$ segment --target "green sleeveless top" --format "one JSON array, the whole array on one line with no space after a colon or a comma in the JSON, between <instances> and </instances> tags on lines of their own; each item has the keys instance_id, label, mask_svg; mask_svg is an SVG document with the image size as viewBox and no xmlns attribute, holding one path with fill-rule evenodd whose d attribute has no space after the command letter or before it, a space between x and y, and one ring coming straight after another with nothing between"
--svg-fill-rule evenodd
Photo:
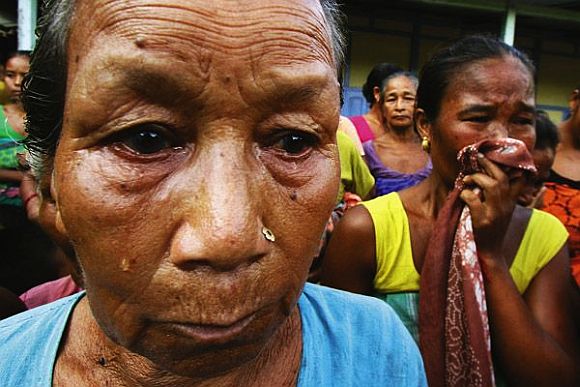
<instances>
[{"instance_id":1,"label":"green sleeveless top","mask_svg":"<svg viewBox=\"0 0 580 387\"><path fill-rule=\"evenodd\" d=\"M25 137L18 133L9 125L2 105L0 105L0 169L17 169L18 165L17 153L24 153L25 151L24 147L21 142ZM23 205L19 195L19 184L14 182L4 182L0 181L0 204L17 205Z\"/></svg>"}]
</instances>

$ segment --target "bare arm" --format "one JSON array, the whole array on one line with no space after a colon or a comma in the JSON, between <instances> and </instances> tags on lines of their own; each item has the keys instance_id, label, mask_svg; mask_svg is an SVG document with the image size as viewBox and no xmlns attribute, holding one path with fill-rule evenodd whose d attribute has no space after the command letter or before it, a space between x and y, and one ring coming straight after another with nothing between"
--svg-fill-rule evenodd
<instances>
[{"instance_id":1,"label":"bare arm","mask_svg":"<svg viewBox=\"0 0 580 387\"><path fill-rule=\"evenodd\" d=\"M0 169L0 181L5 182L19 182L22 180L23 174L21 171L14 170L8 169Z\"/></svg>"},{"instance_id":2,"label":"bare arm","mask_svg":"<svg viewBox=\"0 0 580 387\"><path fill-rule=\"evenodd\" d=\"M362 294L373 294L373 281L376 271L375 242L374 228L371 216L363 206L359 205L349 210L338 224L332 236L326 253L323 259L321 279L322 284L328 286Z\"/></svg>"},{"instance_id":3,"label":"bare arm","mask_svg":"<svg viewBox=\"0 0 580 387\"><path fill-rule=\"evenodd\" d=\"M563 248L552 260L534 279L523 297L518 292L507 269L498 265L485 265L486 277L485 281L494 349L511 385L533 386L578 386L580 382L578 372L578 343L573 324L571 306L573 294L569 278L567 249Z\"/></svg>"},{"instance_id":4,"label":"bare arm","mask_svg":"<svg viewBox=\"0 0 580 387\"><path fill-rule=\"evenodd\" d=\"M570 304L573 293L569 279L567 248L563 249L537 274L523 298L519 293L511 277L502 249L502 240L514 210L514 204L519 192L518 182L510 184L507 177L498 167L488 160L481 160L487 174L472 174L465 182L477 185L483 192L482 198L471 190L465 190L461 195L472 211L474 231L484 278L494 351L511 385L533 386L578 386L578 343L573 324Z\"/></svg>"}]
</instances>

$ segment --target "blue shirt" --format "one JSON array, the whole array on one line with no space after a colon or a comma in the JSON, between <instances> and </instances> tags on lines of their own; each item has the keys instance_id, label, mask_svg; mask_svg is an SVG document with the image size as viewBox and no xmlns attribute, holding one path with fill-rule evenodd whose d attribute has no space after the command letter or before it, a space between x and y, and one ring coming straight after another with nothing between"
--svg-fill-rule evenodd
<instances>
[{"instance_id":1,"label":"blue shirt","mask_svg":"<svg viewBox=\"0 0 580 387\"><path fill-rule=\"evenodd\" d=\"M389 306L379 300L307 283L298 303L302 321L303 349L298 386L426 386L423 364L417 347L399 319ZM59 345L70 315L75 305L85 293L80 293L0 321L0 387L51 386L53 370Z\"/></svg>"}]
</instances>

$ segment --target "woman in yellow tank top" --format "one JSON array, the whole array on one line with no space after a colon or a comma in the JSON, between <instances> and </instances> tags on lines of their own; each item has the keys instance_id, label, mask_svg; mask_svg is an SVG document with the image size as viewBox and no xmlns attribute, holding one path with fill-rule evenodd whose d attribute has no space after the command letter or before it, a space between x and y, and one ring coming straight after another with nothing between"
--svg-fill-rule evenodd
<instances>
[{"instance_id":1,"label":"woman in yellow tank top","mask_svg":"<svg viewBox=\"0 0 580 387\"><path fill-rule=\"evenodd\" d=\"M456 154L465 146L486 139L517 138L533 149L535 134L533 66L525 55L511 47L490 38L470 37L435 55L422 70L417 99L416 123L425 149L430 152L433 163L433 174L417 186L366 202L348 212L335 231L323 263L322 284L354 292L379 296L394 306L411 332L417 337L417 295L421 270L435 222L459 172ZM561 224L550 215L516 206L516 199L524 184L524 177L512 178L486 157L477 159L484 172L467 176L464 181L472 187L464 189L460 196L471 212L479 263L482 269L495 369L500 370L509 385L578 385L579 346L571 309L574 293L568 268L567 233Z\"/></svg>"}]
</instances>

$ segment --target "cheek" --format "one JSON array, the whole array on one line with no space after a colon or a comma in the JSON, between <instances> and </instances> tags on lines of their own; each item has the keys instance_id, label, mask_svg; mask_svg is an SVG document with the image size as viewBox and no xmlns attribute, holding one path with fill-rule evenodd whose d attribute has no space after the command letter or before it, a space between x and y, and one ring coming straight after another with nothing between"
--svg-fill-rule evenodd
<instances>
[{"instance_id":1,"label":"cheek","mask_svg":"<svg viewBox=\"0 0 580 387\"><path fill-rule=\"evenodd\" d=\"M532 152L534 148L536 140L535 132L534 130L530 130L528 131L521 132L515 133L510 133L510 137L514 138L523 142L526 146L528 150L528 151Z\"/></svg>"},{"instance_id":2,"label":"cheek","mask_svg":"<svg viewBox=\"0 0 580 387\"><path fill-rule=\"evenodd\" d=\"M128 287L132 286L126 278L131 275L129 268L137 264L140 272L140 277L134 285L139 286L145 283L155 270L157 263L153 257L161 257L168 243L166 230L170 229L170 216L160 214L171 214L171 209L167 201L157 199L153 190L129 191L124 190L122 181L109 179L109 171L104 172L102 166L110 164L110 160L92 156L82 157L74 153L70 159L57 160L58 175L57 194L60 213L68 235L72 242L82 267L87 274L87 287L94 283L107 286L115 286L121 283ZM147 187L150 183L145 179L144 183Z\"/></svg>"},{"instance_id":3,"label":"cheek","mask_svg":"<svg viewBox=\"0 0 580 387\"><path fill-rule=\"evenodd\" d=\"M280 224L279 228L284 235L284 240L291 242L285 247L292 250L302 246L306 252L306 257L310 259L316 254L320 238L331 211L334 207L340 178L338 156L318 154L315 160L310 160L308 168L300 168L301 172L296 176L292 174L288 175L275 174L272 166L269 167L273 177L278 180L273 184L273 189L276 193L278 200L265 199L273 206L269 209L271 216L276 218L271 221ZM302 184L296 185L297 180Z\"/></svg>"}]
</instances>

